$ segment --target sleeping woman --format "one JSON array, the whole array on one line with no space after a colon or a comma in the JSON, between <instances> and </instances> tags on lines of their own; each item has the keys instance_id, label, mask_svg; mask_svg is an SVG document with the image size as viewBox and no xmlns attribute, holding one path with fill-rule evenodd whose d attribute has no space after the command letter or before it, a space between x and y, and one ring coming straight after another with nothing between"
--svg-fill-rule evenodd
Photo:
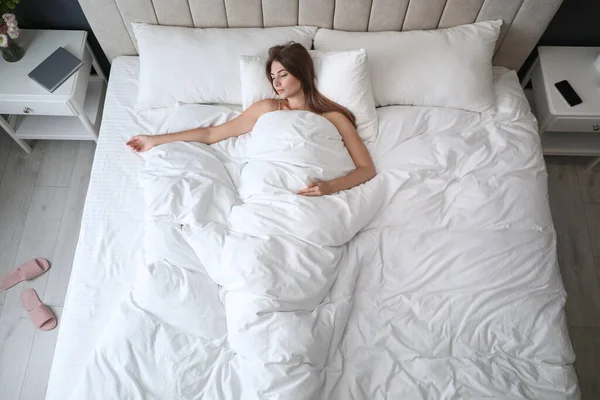
<instances>
[{"instance_id":1,"label":"sleeping woman","mask_svg":"<svg viewBox=\"0 0 600 400\"><path fill-rule=\"evenodd\" d=\"M355 117L349 110L323 96L316 88L314 67L311 56L299 42L270 47L266 70L267 78L271 80L273 88L277 94L277 99L262 100L252 105L236 118L219 126L193 129L181 132L157 135L138 135L131 138L126 144L137 153L147 151L155 146L176 141L196 142L211 144L249 132L253 129L258 120L266 113L284 111L307 112L315 114L315 123L324 123L323 117L336 128L356 167L353 171L345 176L327 181L314 181L297 194L308 196L318 196L331 194L357 186L373 178L376 173L372 159L356 129Z\"/></svg>"}]
</instances>

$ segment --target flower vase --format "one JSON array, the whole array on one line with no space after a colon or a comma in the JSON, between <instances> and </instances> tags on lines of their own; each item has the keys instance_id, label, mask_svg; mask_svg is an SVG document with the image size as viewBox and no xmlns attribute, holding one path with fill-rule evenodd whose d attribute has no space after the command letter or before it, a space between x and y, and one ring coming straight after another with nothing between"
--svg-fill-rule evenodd
<instances>
[{"instance_id":1,"label":"flower vase","mask_svg":"<svg viewBox=\"0 0 600 400\"><path fill-rule=\"evenodd\" d=\"M0 48L3 58L8 62L16 62L22 59L25 53L24 49L19 45L12 39L8 39L8 46L4 48Z\"/></svg>"}]
</instances>

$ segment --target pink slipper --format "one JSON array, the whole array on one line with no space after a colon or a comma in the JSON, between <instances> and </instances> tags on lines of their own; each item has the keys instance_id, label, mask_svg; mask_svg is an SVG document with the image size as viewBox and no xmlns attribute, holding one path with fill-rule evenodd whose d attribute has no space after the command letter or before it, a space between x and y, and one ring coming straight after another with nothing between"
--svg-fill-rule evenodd
<instances>
[{"instance_id":1,"label":"pink slipper","mask_svg":"<svg viewBox=\"0 0 600 400\"><path fill-rule=\"evenodd\" d=\"M50 264L46 259L40 258L36 258L21 265L21 266L10 272L0 279L0 290L5 290L19 283L24 280L31 280L43 274L50 268Z\"/></svg>"},{"instance_id":2,"label":"pink slipper","mask_svg":"<svg viewBox=\"0 0 600 400\"><path fill-rule=\"evenodd\" d=\"M28 288L21 293L21 299L29 315L35 326L42 330L47 331L54 329L57 324L56 318L50 309L40 301L38 296L34 289Z\"/></svg>"}]
</instances>

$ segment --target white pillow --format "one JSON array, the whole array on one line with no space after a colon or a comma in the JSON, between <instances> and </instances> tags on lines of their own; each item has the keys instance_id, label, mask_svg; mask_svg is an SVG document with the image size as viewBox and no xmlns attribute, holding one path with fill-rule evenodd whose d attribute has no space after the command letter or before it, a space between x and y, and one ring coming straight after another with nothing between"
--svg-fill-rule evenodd
<instances>
[{"instance_id":1,"label":"white pillow","mask_svg":"<svg viewBox=\"0 0 600 400\"><path fill-rule=\"evenodd\" d=\"M502 21L489 21L450 28L426 31L386 32L349 32L319 29L314 40L315 50L334 51L363 48L368 52L371 77L376 106L399 105L410 105L454 108L480 112L484 112L494 106L494 94L492 80L492 60Z\"/></svg>"},{"instance_id":2,"label":"white pillow","mask_svg":"<svg viewBox=\"0 0 600 400\"><path fill-rule=\"evenodd\" d=\"M374 140L377 134L378 123L370 81L367 54L363 49L354 51L328 52L310 51L315 69L317 89L326 97L349 109L356 116L357 130L362 139L366 141ZM265 73L266 57L244 55L240 57L240 73L242 85L242 102L244 110L259 100L277 98Z\"/></svg>"},{"instance_id":3,"label":"white pillow","mask_svg":"<svg viewBox=\"0 0 600 400\"><path fill-rule=\"evenodd\" d=\"M201 29L152 25L140 23L132 23L137 42L140 58L140 78L136 110L175 106L181 103L218 103L241 104L241 88L239 78L239 58L242 54L259 55L266 55L269 48L276 45L294 41L310 49L316 28L300 26L296 27L262 28L213 28Z\"/></svg>"}]
</instances>

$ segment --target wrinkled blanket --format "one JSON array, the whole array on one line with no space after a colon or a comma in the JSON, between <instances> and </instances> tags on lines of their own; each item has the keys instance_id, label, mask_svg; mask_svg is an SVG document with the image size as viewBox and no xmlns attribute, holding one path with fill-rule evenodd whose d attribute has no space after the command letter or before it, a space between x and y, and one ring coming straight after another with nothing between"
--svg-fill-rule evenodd
<instances>
[{"instance_id":1,"label":"wrinkled blanket","mask_svg":"<svg viewBox=\"0 0 600 400\"><path fill-rule=\"evenodd\" d=\"M129 360L150 357L158 370L180 372L165 382L152 380L111 388L128 398L248 398L315 399L324 385L324 367L338 346L350 311L359 260L348 256L347 244L378 212L385 198L382 182L376 179L353 189L333 195L317 197L300 196L295 193L314 180L328 180L345 175L355 168L335 126L324 117L305 111L275 111L262 116L251 133L236 140L228 158L208 145L181 143L164 145L151 151L142 177L148 217L145 236L146 266L141 269L130 299L121 305L122 319L140 324L137 329L154 331L150 338L136 334L126 338ZM208 379L217 374L220 379Z\"/></svg>"},{"instance_id":2,"label":"wrinkled blanket","mask_svg":"<svg viewBox=\"0 0 600 400\"><path fill-rule=\"evenodd\" d=\"M379 173L372 181L336 195L317 198L298 197L295 192L313 179L330 179L345 174L354 167L338 135L325 118L306 112L273 112L262 117L252 133L211 146L178 143L162 146L145 155L146 167L140 177L146 203L145 262L138 266L136 283L106 327L81 377L77 377L73 399L461 399L465 398L574 399L579 397L563 309L566 298L556 261L556 237L549 212L545 171L536 124L513 71L496 74L496 111L485 114L419 107L387 107L379 110L380 137L368 145ZM188 106L174 112L172 130L222 123L236 115L224 107ZM193 110L193 118L185 118L186 110Z\"/></svg>"}]
</instances>

